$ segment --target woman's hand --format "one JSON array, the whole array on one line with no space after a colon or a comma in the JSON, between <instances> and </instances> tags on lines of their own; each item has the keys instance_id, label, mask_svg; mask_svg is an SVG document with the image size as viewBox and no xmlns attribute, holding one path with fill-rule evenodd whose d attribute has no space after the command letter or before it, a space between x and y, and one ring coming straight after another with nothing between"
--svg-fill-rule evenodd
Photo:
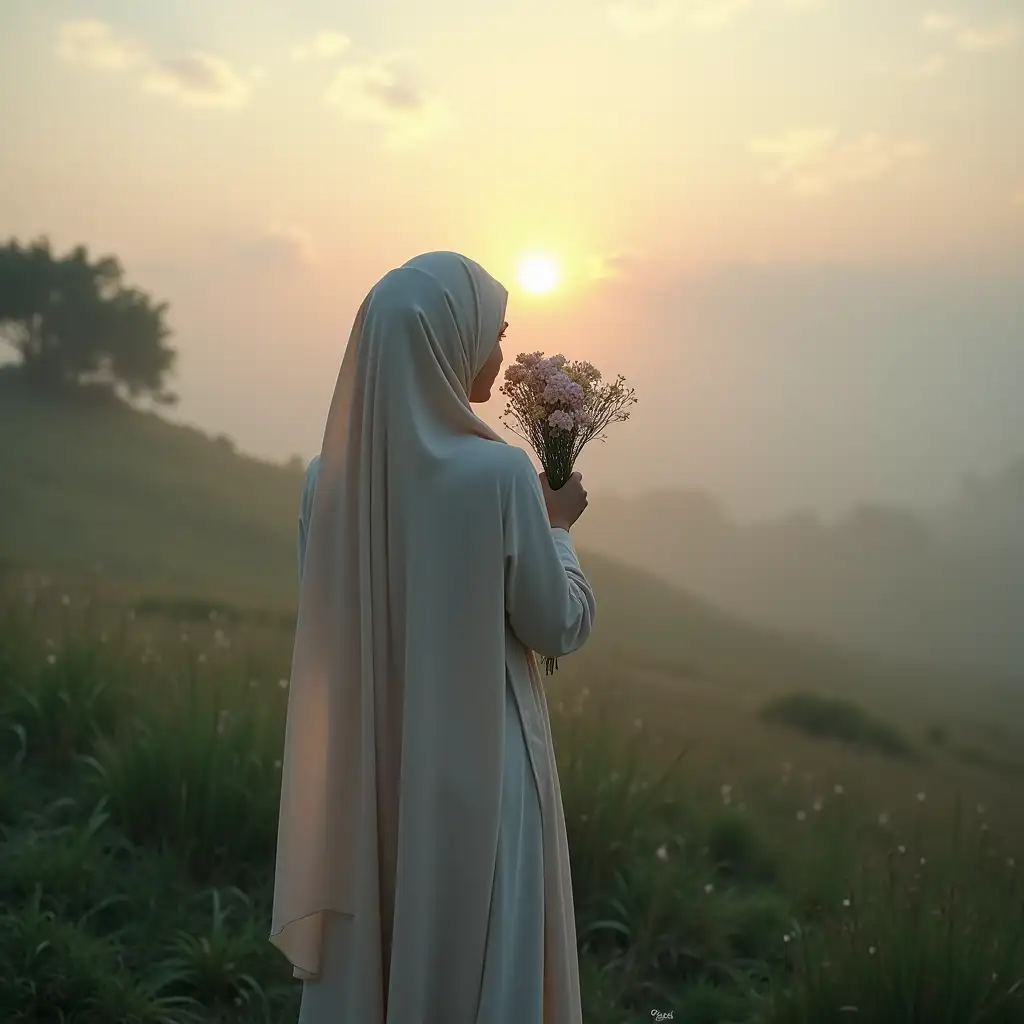
<instances>
[{"instance_id":1,"label":"woman's hand","mask_svg":"<svg viewBox=\"0 0 1024 1024\"><path fill-rule=\"evenodd\" d=\"M575 471L562 488L555 490L551 489L545 473L539 474L551 527L568 531L584 512L588 505L587 492L583 487L581 474Z\"/></svg>"}]
</instances>

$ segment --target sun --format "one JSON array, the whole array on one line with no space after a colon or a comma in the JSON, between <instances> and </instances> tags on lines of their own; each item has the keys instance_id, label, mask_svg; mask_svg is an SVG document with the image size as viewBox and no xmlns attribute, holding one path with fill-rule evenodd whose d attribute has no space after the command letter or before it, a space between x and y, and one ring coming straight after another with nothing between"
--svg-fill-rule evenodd
<instances>
[{"instance_id":1,"label":"sun","mask_svg":"<svg viewBox=\"0 0 1024 1024\"><path fill-rule=\"evenodd\" d=\"M551 256L544 254L534 254L523 258L520 263L518 272L519 282L526 291L538 295L550 293L558 286L561 280L561 271L559 265Z\"/></svg>"}]
</instances>

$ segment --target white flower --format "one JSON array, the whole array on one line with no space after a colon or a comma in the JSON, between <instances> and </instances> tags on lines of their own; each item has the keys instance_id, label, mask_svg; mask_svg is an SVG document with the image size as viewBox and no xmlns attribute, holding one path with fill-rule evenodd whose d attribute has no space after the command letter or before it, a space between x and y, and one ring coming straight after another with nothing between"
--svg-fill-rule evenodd
<instances>
[{"instance_id":1,"label":"white flower","mask_svg":"<svg viewBox=\"0 0 1024 1024\"><path fill-rule=\"evenodd\" d=\"M920 862L921 866L925 866L927 864L927 860L923 855L920 859Z\"/></svg>"},{"instance_id":2,"label":"white flower","mask_svg":"<svg viewBox=\"0 0 1024 1024\"><path fill-rule=\"evenodd\" d=\"M287 689L289 685L289 680L284 678L283 678L278 681L278 686L282 689Z\"/></svg>"},{"instance_id":3,"label":"white flower","mask_svg":"<svg viewBox=\"0 0 1024 1024\"><path fill-rule=\"evenodd\" d=\"M906 852L906 848L903 844L899 844L897 848L898 852L903 856Z\"/></svg>"},{"instance_id":4,"label":"white flower","mask_svg":"<svg viewBox=\"0 0 1024 1024\"><path fill-rule=\"evenodd\" d=\"M666 862L669 858L667 847L664 843L656 850L656 855L660 861Z\"/></svg>"},{"instance_id":5,"label":"white flower","mask_svg":"<svg viewBox=\"0 0 1024 1024\"><path fill-rule=\"evenodd\" d=\"M714 892L714 887L713 883L708 883L704 886L704 890L706 894L710 894Z\"/></svg>"},{"instance_id":6,"label":"white flower","mask_svg":"<svg viewBox=\"0 0 1024 1024\"><path fill-rule=\"evenodd\" d=\"M823 801L821 798L817 798L813 804L813 810L816 812L820 812L823 808Z\"/></svg>"},{"instance_id":7,"label":"white flower","mask_svg":"<svg viewBox=\"0 0 1024 1024\"><path fill-rule=\"evenodd\" d=\"M274 763L274 767L277 769L281 769L282 765L282 760L280 759L276 759Z\"/></svg>"},{"instance_id":8,"label":"white flower","mask_svg":"<svg viewBox=\"0 0 1024 1024\"><path fill-rule=\"evenodd\" d=\"M61 602L63 606L70 606L70 598L68 594L63 594L61 598Z\"/></svg>"},{"instance_id":9,"label":"white flower","mask_svg":"<svg viewBox=\"0 0 1024 1024\"><path fill-rule=\"evenodd\" d=\"M56 661L56 656L53 654L49 654L46 659L48 664L54 665Z\"/></svg>"},{"instance_id":10,"label":"white flower","mask_svg":"<svg viewBox=\"0 0 1024 1024\"><path fill-rule=\"evenodd\" d=\"M845 791L843 785L839 783L834 786L834 793L837 795L843 795Z\"/></svg>"},{"instance_id":11,"label":"white flower","mask_svg":"<svg viewBox=\"0 0 1024 1024\"><path fill-rule=\"evenodd\" d=\"M842 904L844 908L848 908L851 906L851 902L849 898L844 898L842 902Z\"/></svg>"},{"instance_id":12,"label":"white flower","mask_svg":"<svg viewBox=\"0 0 1024 1024\"><path fill-rule=\"evenodd\" d=\"M876 947L872 945L868 947L868 949L869 955L874 956L876 952Z\"/></svg>"},{"instance_id":13,"label":"white flower","mask_svg":"<svg viewBox=\"0 0 1024 1024\"><path fill-rule=\"evenodd\" d=\"M919 803L925 802L926 798L926 794L923 792L918 792L916 798Z\"/></svg>"},{"instance_id":14,"label":"white flower","mask_svg":"<svg viewBox=\"0 0 1024 1024\"><path fill-rule=\"evenodd\" d=\"M805 821L807 816L805 811L799 810L796 814L797 820L801 822Z\"/></svg>"},{"instance_id":15,"label":"white flower","mask_svg":"<svg viewBox=\"0 0 1024 1024\"><path fill-rule=\"evenodd\" d=\"M783 941L788 944L791 940L791 936L789 933L785 933L783 937Z\"/></svg>"}]
</instances>

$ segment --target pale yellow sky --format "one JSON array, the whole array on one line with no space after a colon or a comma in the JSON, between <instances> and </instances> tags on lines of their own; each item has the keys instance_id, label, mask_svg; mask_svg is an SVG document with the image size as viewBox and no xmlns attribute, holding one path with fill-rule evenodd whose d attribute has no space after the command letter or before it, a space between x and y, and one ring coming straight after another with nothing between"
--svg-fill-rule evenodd
<instances>
[{"instance_id":1,"label":"pale yellow sky","mask_svg":"<svg viewBox=\"0 0 1024 1024\"><path fill-rule=\"evenodd\" d=\"M644 4L528 0L512 5L409 0L346 8L319 0L280 5L238 0L148 5L122 0L37 0L0 10L0 236L49 234L59 249L81 242L123 258L130 280L168 300L180 359L181 417L235 436L243 448L274 457L315 451L351 314L375 277L419 251L454 247L480 260L513 288L508 351L537 348L593 357L608 373L625 372L642 392L634 420L583 461L594 485L618 489L682 485L714 488L742 514L806 503L835 508L860 496L923 499L943 493L965 469L995 467L1024 448L1018 386L1024 371L1024 134L1018 107L1024 92L1024 10L1018 0L876 3L863 0L656 0ZM532 250L548 251L562 263L566 287L547 300L532 299L515 286L516 262Z\"/></svg>"}]
</instances>

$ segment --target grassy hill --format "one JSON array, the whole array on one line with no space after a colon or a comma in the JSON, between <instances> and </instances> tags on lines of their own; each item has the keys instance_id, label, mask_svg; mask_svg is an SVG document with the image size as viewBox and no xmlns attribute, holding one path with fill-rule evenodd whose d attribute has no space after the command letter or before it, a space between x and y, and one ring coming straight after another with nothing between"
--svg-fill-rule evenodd
<instances>
[{"instance_id":1,"label":"grassy hill","mask_svg":"<svg viewBox=\"0 0 1024 1024\"><path fill-rule=\"evenodd\" d=\"M223 601L249 608L293 609L296 597L295 536L301 473L295 469L240 455L229 442L110 401L60 402L26 394L15 375L0 373L0 477L4 482L4 499L0 506L0 559L16 565L74 573L96 572L145 596L174 596ZM822 688L895 678L894 668L810 639L790 636L743 622L646 574L585 550L580 555L599 595L600 628L587 654L603 663L611 660L678 674L713 676L724 681ZM904 683L916 672L903 668L897 674Z\"/></svg>"}]
</instances>

